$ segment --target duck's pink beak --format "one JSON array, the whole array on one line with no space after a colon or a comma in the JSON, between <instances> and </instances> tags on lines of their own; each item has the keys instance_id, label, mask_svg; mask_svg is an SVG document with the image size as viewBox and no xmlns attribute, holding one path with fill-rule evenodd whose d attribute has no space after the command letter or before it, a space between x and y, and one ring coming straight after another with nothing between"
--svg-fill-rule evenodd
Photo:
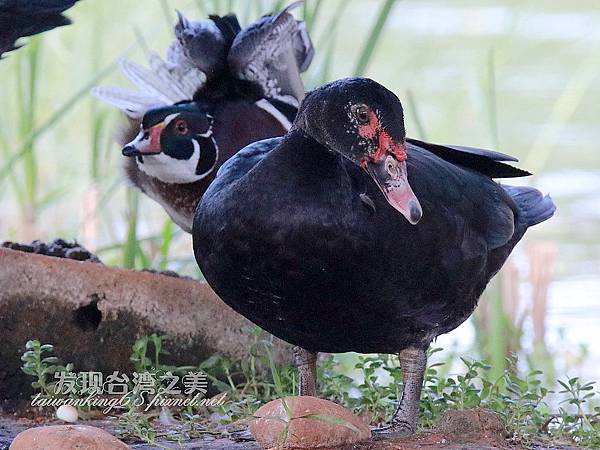
<instances>
[{"instance_id":1,"label":"duck's pink beak","mask_svg":"<svg viewBox=\"0 0 600 450\"><path fill-rule=\"evenodd\" d=\"M361 165L373 179L390 205L398 211L413 225L417 224L422 216L422 208L408 181L406 160L407 156L404 144L395 144L386 131L380 130L379 135L379 146L374 155L365 157L361 163Z\"/></svg>"}]
</instances>

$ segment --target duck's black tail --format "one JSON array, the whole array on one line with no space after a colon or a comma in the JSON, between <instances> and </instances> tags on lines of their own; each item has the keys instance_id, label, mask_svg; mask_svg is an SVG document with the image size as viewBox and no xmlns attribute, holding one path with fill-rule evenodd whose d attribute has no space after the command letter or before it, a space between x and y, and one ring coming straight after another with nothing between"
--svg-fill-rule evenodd
<instances>
[{"instance_id":1,"label":"duck's black tail","mask_svg":"<svg viewBox=\"0 0 600 450\"><path fill-rule=\"evenodd\" d=\"M553 216L557 208L549 195L544 195L538 190L532 187L524 186L509 186L503 185L503 187L513 199L520 209L520 218L527 227L531 227L547 220Z\"/></svg>"},{"instance_id":2,"label":"duck's black tail","mask_svg":"<svg viewBox=\"0 0 600 450\"><path fill-rule=\"evenodd\" d=\"M54 28L70 24L70 20L61 14L73 5L79 0L14 0L6 2L0 0L0 57L6 52L16 49L15 41L21 37L30 36L50 30Z\"/></svg>"}]
</instances>

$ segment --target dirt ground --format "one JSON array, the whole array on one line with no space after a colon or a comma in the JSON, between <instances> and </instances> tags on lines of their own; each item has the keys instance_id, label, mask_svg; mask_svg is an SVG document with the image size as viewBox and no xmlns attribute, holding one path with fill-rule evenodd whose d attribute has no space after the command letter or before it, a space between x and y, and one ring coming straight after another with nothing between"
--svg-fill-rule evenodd
<instances>
[{"instance_id":1,"label":"dirt ground","mask_svg":"<svg viewBox=\"0 0 600 450\"><path fill-rule=\"evenodd\" d=\"M331 450L413 450L424 449L467 450L516 450L522 448L509 443L502 428L490 412L482 410L454 412L452 416L445 418L436 430L420 433L411 437L387 440L371 440ZM209 435L205 437L186 440L180 444L164 439L156 441L161 447L151 445L129 438L122 438L133 450L145 450L161 448L215 450L260 450L259 446L245 433L233 433L230 439L221 438ZM7 415L0 415L0 450L8 449L13 439L19 432L32 427L64 423L43 418L35 419L28 419ZM115 419L85 421L81 423L103 429L118 437L122 437L122 431ZM540 444L532 446L537 450L546 449L566 450L577 449L568 445L550 446Z\"/></svg>"}]
</instances>

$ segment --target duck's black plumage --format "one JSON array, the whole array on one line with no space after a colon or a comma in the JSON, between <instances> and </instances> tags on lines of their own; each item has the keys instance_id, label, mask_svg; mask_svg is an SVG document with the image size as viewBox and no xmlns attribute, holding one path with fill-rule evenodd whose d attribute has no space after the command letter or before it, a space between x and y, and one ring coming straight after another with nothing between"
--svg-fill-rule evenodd
<instances>
[{"instance_id":1,"label":"duck's black plumage","mask_svg":"<svg viewBox=\"0 0 600 450\"><path fill-rule=\"evenodd\" d=\"M62 13L74 5L79 0L0 0L0 58L3 53L11 51L17 48L15 44L18 38L30 36L54 29L72 23Z\"/></svg>"},{"instance_id":2,"label":"duck's black plumage","mask_svg":"<svg viewBox=\"0 0 600 450\"><path fill-rule=\"evenodd\" d=\"M299 395L316 395L316 353L345 351L398 353L404 382L402 398L389 426L379 431L396 436L415 432L428 346L436 336L454 329L472 313L487 283L501 267L527 228L551 217L555 208L550 198L529 187L505 187L491 180L494 172L516 176L518 170L501 162L512 159L505 155L472 148L439 146L406 139L402 106L396 96L380 85L367 79L345 79L310 92L302 104L291 130L286 136L251 144L223 165L196 210L192 234L196 259L210 285L227 304L266 330L297 346L294 354L299 371Z\"/></svg>"},{"instance_id":3,"label":"duck's black plumage","mask_svg":"<svg viewBox=\"0 0 600 450\"><path fill-rule=\"evenodd\" d=\"M461 146L451 146L428 143L416 139L408 138L407 142L416 146L427 150L445 160L463 167L472 169L483 175L493 178L508 178L528 176L532 174L524 170L519 169L505 163L505 161L511 161L516 162L517 160L511 156L496 152L477 148Z\"/></svg>"},{"instance_id":4,"label":"duck's black plumage","mask_svg":"<svg viewBox=\"0 0 600 450\"><path fill-rule=\"evenodd\" d=\"M522 209L532 197L543 202L536 191L527 187L507 190L484 175L448 162L415 145L408 146L408 171L412 186L423 207L423 217L417 226L412 226L386 202L367 174L347 160L326 150L298 130L285 137L260 142L247 147L222 168L216 180L206 193L197 212L194 228L194 247L197 259L208 281L224 301L263 328L288 342L310 350L330 352L395 353L408 346L426 347L435 336L452 330L471 314L485 286L502 265L527 228L550 212L547 204L534 206L543 210L540 217ZM366 194L375 204L375 212L361 201L361 194Z\"/></svg>"},{"instance_id":5,"label":"duck's black plumage","mask_svg":"<svg viewBox=\"0 0 600 450\"><path fill-rule=\"evenodd\" d=\"M297 126L287 136L252 144L224 165L197 209L193 232L196 258L208 281L224 301L261 327L291 343L313 351L340 352L396 352L410 346L426 347L435 336L452 330L470 315L487 283L500 268L528 227L550 217L555 209L551 201L529 187L505 188L486 175L493 158L478 171L471 158L472 152L455 151L448 161L416 143L407 143L409 181L423 208L423 219L415 226L411 225L387 202L369 176L355 164L318 142ZM371 207L362 200L365 194L373 201Z\"/></svg>"}]
</instances>

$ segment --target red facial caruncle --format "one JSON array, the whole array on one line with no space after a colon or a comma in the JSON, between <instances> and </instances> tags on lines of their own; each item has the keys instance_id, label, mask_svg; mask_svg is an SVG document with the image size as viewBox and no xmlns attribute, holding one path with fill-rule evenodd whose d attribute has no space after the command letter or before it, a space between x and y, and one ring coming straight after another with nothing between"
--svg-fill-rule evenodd
<instances>
[{"instance_id":1,"label":"red facial caruncle","mask_svg":"<svg viewBox=\"0 0 600 450\"><path fill-rule=\"evenodd\" d=\"M408 182L407 167L407 155L404 138L400 142L396 142L383 126L377 114L366 105L360 104L352 107L352 114L358 129L358 135L362 138L376 144L376 149L368 148L366 152L359 156L359 165L371 176L389 204L403 215L413 226L421 219L422 209Z\"/></svg>"},{"instance_id":2,"label":"red facial caruncle","mask_svg":"<svg viewBox=\"0 0 600 450\"><path fill-rule=\"evenodd\" d=\"M378 142L376 151L361 160L361 165L367 164L369 157L372 162L378 163L382 161L388 153L394 156L395 159L400 162L405 161L407 157L405 146L403 142L399 144L395 142L386 130L381 125L379 119L374 111L369 110L369 122L367 123L358 125L358 134L363 138L371 140L377 138Z\"/></svg>"}]
</instances>

